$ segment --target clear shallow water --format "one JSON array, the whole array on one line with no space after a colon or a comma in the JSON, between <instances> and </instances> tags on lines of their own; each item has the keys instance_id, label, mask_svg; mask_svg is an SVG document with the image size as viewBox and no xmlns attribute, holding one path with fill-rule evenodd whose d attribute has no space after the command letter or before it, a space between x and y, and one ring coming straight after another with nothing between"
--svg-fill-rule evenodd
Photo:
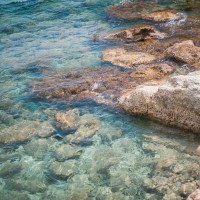
<instances>
[{"instance_id":1,"label":"clear shallow water","mask_svg":"<svg viewBox=\"0 0 200 200\"><path fill-rule=\"evenodd\" d=\"M59 172L64 161L60 162L56 156L57 149L67 144L56 135L64 136L68 133L56 129L54 137L44 138L34 138L24 143L0 146L0 199L4 200L9 199L57 199L148 199L150 195L155 195L153 199L163 198L161 194L155 191L148 191L144 185L144 180L151 176L158 158L176 154L180 163L187 158L187 155L194 156L194 150L200 140L190 133L185 133L179 130L167 128L143 119L133 118L111 108L96 105L90 102L67 104L60 102L50 103L31 99L29 95L30 81L39 78L53 69L80 67L93 67L101 65L101 50L108 45L93 41L93 35L126 26L127 24L107 18L105 11L106 6L119 2L118 0L108 1L92 0L48 1L42 0L28 1L12 1L0 0L0 89L0 130L11 127L8 131L12 132L12 127L21 123L25 126L34 124L35 120L40 123L48 121L54 125L55 121L54 114L60 110L66 110L76 107L80 109L81 115L91 113L98 117L100 121L99 133L92 138L91 144L75 145L74 148L81 152L79 156L70 160L71 164L70 169L73 173L66 177L56 175L55 171ZM195 164L195 157L191 157L190 162ZM52 171L52 166L56 165L58 169ZM34 128L30 125L29 129Z\"/></svg>"}]
</instances>

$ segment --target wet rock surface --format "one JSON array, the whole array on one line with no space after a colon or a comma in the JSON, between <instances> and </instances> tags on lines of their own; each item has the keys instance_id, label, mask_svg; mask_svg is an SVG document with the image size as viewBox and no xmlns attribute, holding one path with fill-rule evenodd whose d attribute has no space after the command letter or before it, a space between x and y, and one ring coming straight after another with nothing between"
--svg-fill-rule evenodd
<instances>
[{"instance_id":1,"label":"wet rock surface","mask_svg":"<svg viewBox=\"0 0 200 200\"><path fill-rule=\"evenodd\" d=\"M134 67L134 65L144 64L146 63L150 63L156 60L156 57L150 54L142 52L130 51L127 50L123 48L113 48L111 49L105 49L102 54L102 60L105 61L111 62L114 66L115 65L123 67Z\"/></svg>"},{"instance_id":2,"label":"wet rock surface","mask_svg":"<svg viewBox=\"0 0 200 200\"><path fill-rule=\"evenodd\" d=\"M174 21L179 20L183 17L181 13L177 13L175 10L171 9L163 9L165 10L160 10L152 12L142 15L142 18L146 20L151 20L157 22L163 22L172 20Z\"/></svg>"},{"instance_id":3,"label":"wet rock surface","mask_svg":"<svg viewBox=\"0 0 200 200\"><path fill-rule=\"evenodd\" d=\"M128 28L118 31L117 31L106 36L103 38L110 40L116 41L131 42L142 41L150 39L161 39L167 36L165 33L161 33L160 31L156 30L157 29L153 26L147 25L139 25L137 26L136 26Z\"/></svg>"},{"instance_id":4,"label":"wet rock surface","mask_svg":"<svg viewBox=\"0 0 200 200\"><path fill-rule=\"evenodd\" d=\"M171 74L175 71L175 67L171 65L168 63L161 63L157 64L141 65L138 68L138 69L131 73L131 76L134 78L139 78L146 81L161 79L161 78Z\"/></svg>"},{"instance_id":5,"label":"wet rock surface","mask_svg":"<svg viewBox=\"0 0 200 200\"><path fill-rule=\"evenodd\" d=\"M200 47L195 46L192 40L186 40L188 41L183 41L185 42L175 44L167 49L166 51L168 56L169 56L177 60L191 65L195 65L200 66Z\"/></svg>"},{"instance_id":6,"label":"wet rock surface","mask_svg":"<svg viewBox=\"0 0 200 200\"><path fill-rule=\"evenodd\" d=\"M116 5L110 6L107 8L107 12L110 17L112 17L124 20L135 20L139 18L140 18L142 13L146 13L151 11L155 9L156 5L153 3L147 2L149 3L143 2L138 2L134 3L128 2L123 2L123 3Z\"/></svg>"},{"instance_id":7,"label":"wet rock surface","mask_svg":"<svg viewBox=\"0 0 200 200\"><path fill-rule=\"evenodd\" d=\"M131 113L135 114L144 115L167 124L174 125L183 128L191 130L198 133L200 129L199 125L200 120L199 115L199 81L199 72L194 72L187 75L174 76L167 81L169 82L159 85L149 85L138 87L134 90L128 94L123 96L120 101L122 106Z\"/></svg>"},{"instance_id":8,"label":"wet rock surface","mask_svg":"<svg viewBox=\"0 0 200 200\"><path fill-rule=\"evenodd\" d=\"M41 79L32 83L33 87L32 93L33 95L42 99L52 100L59 99L65 99L65 101L69 101L87 99L92 99L98 103L110 105L118 105L118 98L127 90L134 89L137 85L150 80L159 80L164 78L173 73L177 67L177 66L172 63L168 62L164 62L162 63L158 63L143 65L144 64L138 65L127 70L116 67L109 67L93 69L86 69L88 68L82 70L76 69L55 75L50 75L46 78ZM59 117L58 122L58 126L62 129L67 127L61 122L66 122L66 113L61 112L55 116ZM135 57L139 56L143 61L145 58L140 57L143 53L136 52ZM155 56L150 56L151 60ZM120 56L123 58L123 55Z\"/></svg>"}]
</instances>

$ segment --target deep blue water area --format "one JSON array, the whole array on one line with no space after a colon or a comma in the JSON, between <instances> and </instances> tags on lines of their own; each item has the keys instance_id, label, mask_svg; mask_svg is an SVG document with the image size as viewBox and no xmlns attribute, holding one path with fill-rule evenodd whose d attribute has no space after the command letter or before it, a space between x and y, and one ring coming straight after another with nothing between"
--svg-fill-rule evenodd
<instances>
[{"instance_id":1,"label":"deep blue water area","mask_svg":"<svg viewBox=\"0 0 200 200\"><path fill-rule=\"evenodd\" d=\"M6 132L9 136L35 132L35 137L29 138L23 142L13 141L9 144L0 144L0 200L14 199L19 200L66 200L85 200L89 199L104 200L163 199L160 192L147 190L144 181L152 176L152 171L155 167L157 159L172 156L176 154L180 163L185 162L187 155L191 155L195 163L194 149L199 143L198 137L190 133L160 125L146 119L130 116L122 111L107 106L99 105L90 101L69 103L56 101L45 101L33 98L30 94L31 82L50 73L64 69L102 66L107 67L101 61L101 53L103 49L114 44L92 40L94 36L131 25L132 23L109 18L105 11L106 7L121 2L118 0L0 0L0 137ZM65 136L74 134L75 130L64 131L59 129L56 123L55 116L57 112L69 110L74 108L78 109L81 117L86 116L89 120L93 116L95 122L98 126L98 133L89 140L79 145L75 144L71 146L64 141ZM170 5L171 1L162 1L163 6ZM47 135L54 128L52 135L44 137L40 134Z\"/></svg>"}]
</instances>

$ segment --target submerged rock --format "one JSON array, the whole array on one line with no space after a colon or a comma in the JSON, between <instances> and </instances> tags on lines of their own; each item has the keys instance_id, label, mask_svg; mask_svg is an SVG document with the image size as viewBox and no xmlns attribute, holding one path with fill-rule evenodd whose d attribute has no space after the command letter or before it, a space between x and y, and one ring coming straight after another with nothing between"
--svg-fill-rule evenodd
<instances>
[{"instance_id":1,"label":"submerged rock","mask_svg":"<svg viewBox=\"0 0 200 200\"><path fill-rule=\"evenodd\" d=\"M182 197L176 194L177 193L170 192L166 194L165 194L163 198L163 200L182 200Z\"/></svg>"},{"instance_id":2,"label":"submerged rock","mask_svg":"<svg viewBox=\"0 0 200 200\"><path fill-rule=\"evenodd\" d=\"M188 40L180 43L177 43L167 49L166 52L168 56L173 58L177 60L188 64L193 65L195 64L200 65L200 47L195 46L192 40Z\"/></svg>"},{"instance_id":3,"label":"submerged rock","mask_svg":"<svg viewBox=\"0 0 200 200\"><path fill-rule=\"evenodd\" d=\"M24 141L29 139L34 136L44 137L48 137L49 136L54 132L54 128L52 127L51 123L47 122L29 121L27 120L26 122L25 120L23 121L18 123L14 125L4 129L0 131L0 143L11 143Z\"/></svg>"},{"instance_id":4,"label":"submerged rock","mask_svg":"<svg viewBox=\"0 0 200 200\"><path fill-rule=\"evenodd\" d=\"M0 199L5 200L9 200L13 199L18 200L31 200L31 199L28 194L28 192L23 192L19 191L21 192L9 190L2 190L4 191L0 191Z\"/></svg>"},{"instance_id":5,"label":"submerged rock","mask_svg":"<svg viewBox=\"0 0 200 200\"><path fill-rule=\"evenodd\" d=\"M35 139L31 140L28 144L24 145L24 149L27 154L34 157L35 158L39 159L43 159L50 149L50 142L48 140L44 139Z\"/></svg>"},{"instance_id":6,"label":"submerged rock","mask_svg":"<svg viewBox=\"0 0 200 200\"><path fill-rule=\"evenodd\" d=\"M61 179L66 179L74 175L77 165L77 161L73 160L69 160L64 162L59 162L55 161L50 165L49 169L52 174L57 177Z\"/></svg>"},{"instance_id":7,"label":"submerged rock","mask_svg":"<svg viewBox=\"0 0 200 200\"><path fill-rule=\"evenodd\" d=\"M98 135L99 135L101 136L103 140L110 141L114 140L115 139L120 138L122 135L122 130L114 127L105 127L107 128L102 128L98 131Z\"/></svg>"},{"instance_id":8,"label":"submerged rock","mask_svg":"<svg viewBox=\"0 0 200 200\"><path fill-rule=\"evenodd\" d=\"M165 10L160 10L152 12L145 14L142 15L142 18L146 20L150 20L159 22L163 22L173 20L180 20L182 17L181 13L177 13L175 10L171 9L163 9Z\"/></svg>"},{"instance_id":9,"label":"submerged rock","mask_svg":"<svg viewBox=\"0 0 200 200\"><path fill-rule=\"evenodd\" d=\"M158 172L160 172L161 169L173 168L171 167L176 164L177 160L177 156L175 154L174 156L170 156L168 157L162 158L157 161L155 170Z\"/></svg>"},{"instance_id":10,"label":"submerged rock","mask_svg":"<svg viewBox=\"0 0 200 200\"><path fill-rule=\"evenodd\" d=\"M194 191L197 187L197 186L196 182L188 182L190 183L186 183L182 185L179 191L180 194L184 196L186 196L187 194L187 196Z\"/></svg>"},{"instance_id":11,"label":"submerged rock","mask_svg":"<svg viewBox=\"0 0 200 200\"><path fill-rule=\"evenodd\" d=\"M154 50L151 46L152 44L147 45L148 48L144 47L143 42L141 45L124 47L125 48L118 48L120 55L115 55L117 49L109 49L104 51L106 57L110 62L114 61L118 65L124 66L125 68L115 66L111 67L104 67L77 69L71 69L61 73L51 74L47 77L37 80L32 83L33 87L32 94L38 98L50 100L63 99L66 101L81 100L93 100L98 103L117 106L119 97L127 90L132 89L145 81L162 79L172 73L177 69L177 66L172 63L167 62L147 63L155 60L153 59L161 59L165 57L159 53L164 51L164 48L160 48L161 44L160 43L158 48ZM72 114L72 118L68 118L65 112L62 112L57 115L58 125L62 129L68 128L67 121L71 120L75 123L76 114ZM107 51L113 55L106 55L106 51ZM138 52L134 52L133 48L136 48ZM79 84L82 90L77 87L75 87ZM131 67L125 70L126 66L130 66ZM143 51L147 52L149 53L138 53ZM146 64L139 64L140 63L144 63ZM79 118L77 114L77 119Z\"/></svg>"},{"instance_id":12,"label":"submerged rock","mask_svg":"<svg viewBox=\"0 0 200 200\"><path fill-rule=\"evenodd\" d=\"M18 160L22 157L21 156L20 154L15 152L11 153L4 151L1 152L0 150L0 163L10 160L12 161L14 160Z\"/></svg>"},{"instance_id":13,"label":"submerged rock","mask_svg":"<svg viewBox=\"0 0 200 200\"><path fill-rule=\"evenodd\" d=\"M117 65L123 67L134 67L134 65L142 64L146 63L150 63L156 60L156 57L150 54L142 52L139 52L129 51L123 48L119 48L119 47L117 48L113 48L105 49L102 54L102 60L105 61L111 62L112 64Z\"/></svg>"},{"instance_id":14,"label":"submerged rock","mask_svg":"<svg viewBox=\"0 0 200 200\"><path fill-rule=\"evenodd\" d=\"M59 127L63 130L70 128L76 128L77 126L77 125L79 118L79 110L77 109L71 109L73 110L65 111L61 111L57 113L56 113L55 117L58 123Z\"/></svg>"},{"instance_id":15,"label":"submerged rock","mask_svg":"<svg viewBox=\"0 0 200 200\"><path fill-rule=\"evenodd\" d=\"M0 111L0 122L1 124L12 125L14 124L14 119L12 115L8 114L5 112L1 110Z\"/></svg>"},{"instance_id":16,"label":"submerged rock","mask_svg":"<svg viewBox=\"0 0 200 200\"><path fill-rule=\"evenodd\" d=\"M71 158L75 158L80 156L81 153L80 149L76 148L71 145L68 145L64 144L62 145L56 150L55 155L56 159L61 162L67 160Z\"/></svg>"},{"instance_id":17,"label":"submerged rock","mask_svg":"<svg viewBox=\"0 0 200 200\"><path fill-rule=\"evenodd\" d=\"M128 28L112 33L105 37L105 39L120 41L129 42L143 41L149 39L161 39L167 36L165 35L167 34L159 32L155 27L148 25L139 25L137 26Z\"/></svg>"},{"instance_id":18,"label":"submerged rock","mask_svg":"<svg viewBox=\"0 0 200 200\"><path fill-rule=\"evenodd\" d=\"M103 103L108 103L112 104L116 103L116 97L122 92L124 88L132 88L136 84L134 78L130 77L130 73L122 70L115 67L101 67L96 68L86 68L81 70L79 69L71 69L64 73L56 74L49 75L49 77L36 81L33 84L34 87L33 94L40 98L45 99L49 99L47 100L54 99L65 98L65 101L69 101L83 99L92 99L98 102ZM77 85L80 85L83 90L78 89ZM72 90L70 89L75 88Z\"/></svg>"},{"instance_id":19,"label":"submerged rock","mask_svg":"<svg viewBox=\"0 0 200 200\"><path fill-rule=\"evenodd\" d=\"M17 191L27 191L31 193L32 194L45 192L47 190L47 186L43 183L42 183L39 181L30 181L18 179L17 180L13 179L9 180L6 180L6 188L9 189Z\"/></svg>"},{"instance_id":20,"label":"submerged rock","mask_svg":"<svg viewBox=\"0 0 200 200\"><path fill-rule=\"evenodd\" d=\"M5 177L9 176L9 177L14 175L20 172L22 169L21 165L17 162L13 162L7 161L7 162L1 165L0 168L0 177Z\"/></svg>"},{"instance_id":21,"label":"submerged rock","mask_svg":"<svg viewBox=\"0 0 200 200\"><path fill-rule=\"evenodd\" d=\"M64 140L67 142L75 143L79 143L83 142L94 135L99 129L100 127L100 120L95 116L91 114L86 114L81 117L80 116L80 120L78 124L78 128L76 132L65 137Z\"/></svg>"},{"instance_id":22,"label":"submerged rock","mask_svg":"<svg viewBox=\"0 0 200 200\"><path fill-rule=\"evenodd\" d=\"M134 90L126 94L120 99L120 103L124 109L128 111L133 114L145 115L152 119L159 121L166 124L174 125L178 127L186 129L191 130L198 133L200 130L200 101L199 97L200 91L200 72L194 72L187 75L183 75L171 77L168 82L160 85L146 85L138 87Z\"/></svg>"},{"instance_id":23,"label":"submerged rock","mask_svg":"<svg viewBox=\"0 0 200 200\"><path fill-rule=\"evenodd\" d=\"M85 200L89 199L89 197L91 194L92 190L96 189L95 188L95 187L91 181L89 180L89 176L86 174L76 174L70 179L70 183L71 183L69 187L69 191L67 195L67 199L72 200L77 200L81 199Z\"/></svg>"}]
</instances>

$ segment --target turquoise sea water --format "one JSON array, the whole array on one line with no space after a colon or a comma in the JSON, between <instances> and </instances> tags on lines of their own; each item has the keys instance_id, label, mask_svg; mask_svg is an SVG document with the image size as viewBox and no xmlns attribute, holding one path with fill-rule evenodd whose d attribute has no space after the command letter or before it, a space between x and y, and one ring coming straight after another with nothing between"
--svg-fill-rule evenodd
<instances>
[{"instance_id":1,"label":"turquoise sea water","mask_svg":"<svg viewBox=\"0 0 200 200\"><path fill-rule=\"evenodd\" d=\"M162 198L162 194L155 191L148 191L144 186L144 180L151 176L157 158L176 152L181 161L185 154L194 155L194 150L200 141L193 134L162 126L144 119L132 117L120 111L115 110L109 107L97 105L92 102L79 102L67 104L63 102L49 102L31 98L30 93L31 81L41 77L56 69L92 67L101 66L101 51L110 44L93 41L93 36L97 34L102 33L126 26L130 24L109 18L105 12L106 7L119 2L119 0L31 0L0 0L0 104L0 131L7 129L12 133L15 126L22 123L25 127L32 124L36 121L40 123L48 121L54 125L55 121L54 114L60 110L67 110L71 108L78 108L82 115L89 113L99 117L102 133L93 137L93 144L74 147L81 150L80 158L70 159L76 162L71 176L64 178L52 173L51 165L56 162L55 151L64 144L63 140L55 135L66 135L61 130L56 129L53 137L39 139L35 138L22 143L6 145L0 144L0 200L15 199L30 199L34 200L45 199L51 200L72 199L95 199L99 200L110 199L148 199L150 194L156 199ZM146 135L159 138L160 151L154 152L144 147ZM122 135L112 138L106 136L113 132L121 131ZM169 4L169 1L163 1L163 5ZM166 152L162 152L162 148L166 148ZM168 146L161 141L167 141ZM61 167L64 162L60 162Z\"/></svg>"}]
</instances>

